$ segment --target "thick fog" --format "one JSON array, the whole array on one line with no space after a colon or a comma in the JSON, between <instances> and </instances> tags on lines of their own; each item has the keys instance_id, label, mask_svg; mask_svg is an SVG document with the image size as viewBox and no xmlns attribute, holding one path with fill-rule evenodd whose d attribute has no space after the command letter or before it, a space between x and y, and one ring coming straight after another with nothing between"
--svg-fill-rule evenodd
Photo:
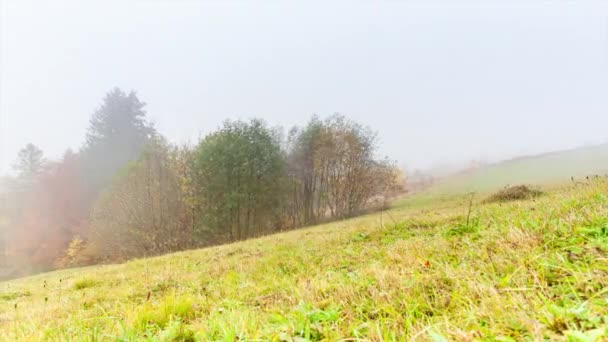
<instances>
[{"instance_id":1,"label":"thick fog","mask_svg":"<svg viewBox=\"0 0 608 342\"><path fill-rule=\"evenodd\" d=\"M19 149L29 141L41 147L49 158L59 157L68 146L76 150L84 139L87 122L106 92L116 86L139 93L159 131L175 142L193 142L228 118L262 117L272 125L290 126L306 122L312 114L340 113L374 128L382 140L382 153L411 167L428 167L440 163L485 158L490 160L608 141L608 4L598 1L462 1L457 6L455 1L305 1L297 2L265 1L50 1L1 0L0 130L0 173L9 172Z\"/></svg>"}]
</instances>

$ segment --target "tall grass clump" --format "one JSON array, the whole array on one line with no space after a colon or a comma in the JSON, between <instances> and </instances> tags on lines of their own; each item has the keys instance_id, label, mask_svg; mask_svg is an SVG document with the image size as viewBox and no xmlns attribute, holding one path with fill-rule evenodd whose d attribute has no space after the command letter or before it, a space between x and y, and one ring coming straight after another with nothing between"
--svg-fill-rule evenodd
<instances>
[{"instance_id":1,"label":"tall grass clump","mask_svg":"<svg viewBox=\"0 0 608 342\"><path fill-rule=\"evenodd\" d=\"M512 201L532 199L542 195L542 191L535 189L525 185L519 185L515 186L509 186L497 192L485 199L484 203L507 202Z\"/></svg>"}]
</instances>

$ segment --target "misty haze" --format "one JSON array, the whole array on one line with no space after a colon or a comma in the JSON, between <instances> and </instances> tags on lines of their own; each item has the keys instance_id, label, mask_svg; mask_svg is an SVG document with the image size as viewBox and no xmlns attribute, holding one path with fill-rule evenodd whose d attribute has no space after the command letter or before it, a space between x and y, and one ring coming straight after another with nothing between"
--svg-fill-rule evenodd
<instances>
[{"instance_id":1,"label":"misty haze","mask_svg":"<svg viewBox=\"0 0 608 342\"><path fill-rule=\"evenodd\" d=\"M68 1L0 0L0 340L305 341L608 340L608 65L608 3L597 1L323 1L289 2L267 1L146 0Z\"/></svg>"}]
</instances>

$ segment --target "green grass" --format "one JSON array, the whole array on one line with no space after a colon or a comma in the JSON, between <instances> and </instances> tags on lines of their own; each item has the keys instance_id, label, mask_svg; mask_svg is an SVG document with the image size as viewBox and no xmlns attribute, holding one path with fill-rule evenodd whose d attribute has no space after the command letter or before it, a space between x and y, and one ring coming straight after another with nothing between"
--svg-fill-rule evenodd
<instances>
[{"instance_id":1,"label":"green grass","mask_svg":"<svg viewBox=\"0 0 608 342\"><path fill-rule=\"evenodd\" d=\"M479 197L467 221L468 197L460 197L431 201L412 198L403 201L380 218L380 213L353 219L227 245L133 261L123 264L64 270L0 283L0 339L8 341L59 340L184 341L302 341L485 340L514 341L547 339L551 340L594 341L608 338L608 181L601 180L584 185L571 185L552 190L534 200L482 205Z\"/></svg>"},{"instance_id":2,"label":"green grass","mask_svg":"<svg viewBox=\"0 0 608 342\"><path fill-rule=\"evenodd\" d=\"M73 289L76 290L81 290L92 287L97 286L100 282L94 279L88 278L84 278L82 279L76 280L73 285Z\"/></svg>"},{"instance_id":3,"label":"green grass","mask_svg":"<svg viewBox=\"0 0 608 342\"><path fill-rule=\"evenodd\" d=\"M428 191L433 194L460 193L475 191L489 191L509 185L526 184L548 184L569 181L573 176L579 181L584 181L586 176L597 174L602 175L608 173L608 144L575 149L515 159L498 163L469 172L451 176L439 182Z\"/></svg>"}]
</instances>

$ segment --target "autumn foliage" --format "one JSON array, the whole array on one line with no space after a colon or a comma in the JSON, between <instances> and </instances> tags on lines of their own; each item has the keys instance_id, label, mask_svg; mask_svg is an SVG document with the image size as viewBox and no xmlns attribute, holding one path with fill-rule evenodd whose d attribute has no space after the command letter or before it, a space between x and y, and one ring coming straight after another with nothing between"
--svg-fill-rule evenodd
<instances>
[{"instance_id":1,"label":"autumn foliage","mask_svg":"<svg viewBox=\"0 0 608 342\"><path fill-rule=\"evenodd\" d=\"M23 175L15 181L15 190L10 218L11 223L7 228L7 235L6 253L10 260L15 260L14 267L10 272L26 272L31 270L46 269L58 266L57 261L62 257L69 242L73 237L83 232L86 226L87 209L82 200L81 174L78 156L68 151L60 161L45 163L42 168L32 175Z\"/></svg>"}]
</instances>

